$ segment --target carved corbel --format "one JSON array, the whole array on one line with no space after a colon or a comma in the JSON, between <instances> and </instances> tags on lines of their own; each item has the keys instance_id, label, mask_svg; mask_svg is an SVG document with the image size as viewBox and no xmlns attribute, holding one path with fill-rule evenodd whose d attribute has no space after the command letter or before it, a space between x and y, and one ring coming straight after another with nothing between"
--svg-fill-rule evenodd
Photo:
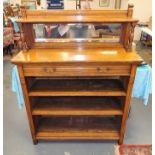
<instances>
[{"instance_id":1,"label":"carved corbel","mask_svg":"<svg viewBox=\"0 0 155 155\"><path fill-rule=\"evenodd\" d=\"M18 25L20 26L20 34L18 42L17 40L18 49L20 50L27 51L29 49L26 42L24 35L24 33L22 29L22 24Z\"/></svg>"},{"instance_id":2,"label":"carved corbel","mask_svg":"<svg viewBox=\"0 0 155 155\"><path fill-rule=\"evenodd\" d=\"M125 47L127 50L128 51L130 51L132 48L132 44L134 37L134 31L136 24L134 21L133 23L129 23L128 28L128 36L127 41Z\"/></svg>"}]
</instances>

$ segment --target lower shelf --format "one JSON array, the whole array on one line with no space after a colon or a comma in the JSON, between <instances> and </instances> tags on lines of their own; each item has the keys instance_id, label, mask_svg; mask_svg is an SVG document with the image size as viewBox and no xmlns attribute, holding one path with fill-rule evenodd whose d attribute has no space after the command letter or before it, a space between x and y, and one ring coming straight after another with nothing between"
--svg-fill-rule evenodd
<instances>
[{"instance_id":1,"label":"lower shelf","mask_svg":"<svg viewBox=\"0 0 155 155\"><path fill-rule=\"evenodd\" d=\"M39 140L89 140L118 140L119 138L119 126L115 117L68 117L58 117L46 118L47 117L41 119L39 123L37 132L36 137Z\"/></svg>"}]
</instances>

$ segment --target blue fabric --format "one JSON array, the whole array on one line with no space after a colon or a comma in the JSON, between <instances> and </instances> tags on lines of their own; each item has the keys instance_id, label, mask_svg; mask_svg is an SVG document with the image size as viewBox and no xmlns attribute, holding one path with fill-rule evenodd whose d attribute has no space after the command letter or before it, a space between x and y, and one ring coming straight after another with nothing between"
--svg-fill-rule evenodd
<instances>
[{"instance_id":1,"label":"blue fabric","mask_svg":"<svg viewBox=\"0 0 155 155\"><path fill-rule=\"evenodd\" d=\"M144 105L147 105L148 101L149 95L152 91L152 70L150 66L148 65L141 65L137 67L137 68L134 84L133 86L132 97L141 98L143 102Z\"/></svg>"},{"instance_id":2,"label":"blue fabric","mask_svg":"<svg viewBox=\"0 0 155 155\"><path fill-rule=\"evenodd\" d=\"M18 19L15 17L7 17L12 21L14 29L15 32L17 32L15 33L20 32L19 26L18 25L16 21Z\"/></svg>"},{"instance_id":3,"label":"blue fabric","mask_svg":"<svg viewBox=\"0 0 155 155\"><path fill-rule=\"evenodd\" d=\"M14 66L12 70L12 91L16 93L18 104L19 109L23 109L22 108L24 104L23 92L22 91L20 80L18 73L17 66Z\"/></svg>"}]
</instances>

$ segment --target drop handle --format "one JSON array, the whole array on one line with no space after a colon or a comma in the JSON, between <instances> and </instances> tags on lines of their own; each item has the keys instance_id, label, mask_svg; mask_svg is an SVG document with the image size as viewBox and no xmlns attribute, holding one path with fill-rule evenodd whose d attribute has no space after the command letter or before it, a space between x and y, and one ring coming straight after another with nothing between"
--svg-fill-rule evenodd
<instances>
[{"instance_id":1,"label":"drop handle","mask_svg":"<svg viewBox=\"0 0 155 155\"><path fill-rule=\"evenodd\" d=\"M100 72L102 71L100 67L97 67L97 71Z\"/></svg>"},{"instance_id":2,"label":"drop handle","mask_svg":"<svg viewBox=\"0 0 155 155\"><path fill-rule=\"evenodd\" d=\"M105 68L97 67L97 71L100 72L104 72L105 73L109 71L111 69L108 67Z\"/></svg>"},{"instance_id":3,"label":"drop handle","mask_svg":"<svg viewBox=\"0 0 155 155\"><path fill-rule=\"evenodd\" d=\"M48 73L51 73L56 72L56 68L44 68L44 71Z\"/></svg>"}]
</instances>

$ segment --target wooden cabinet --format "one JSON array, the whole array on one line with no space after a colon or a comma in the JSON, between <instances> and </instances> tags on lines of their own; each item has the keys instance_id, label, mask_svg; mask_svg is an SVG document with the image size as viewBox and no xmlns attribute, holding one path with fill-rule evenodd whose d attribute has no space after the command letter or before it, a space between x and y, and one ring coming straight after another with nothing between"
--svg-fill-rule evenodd
<instances>
[{"instance_id":1,"label":"wooden cabinet","mask_svg":"<svg viewBox=\"0 0 155 155\"><path fill-rule=\"evenodd\" d=\"M32 48L27 51L22 51L12 59L12 63L17 65L23 91L28 118L34 145L40 140L117 140L121 145L124 136L130 101L134 79L137 65L143 60L133 51L129 47L131 40L127 43L121 40L116 47L110 43L106 44L104 43L99 45L98 43L88 41L87 44L78 42L73 44L69 42L63 44L56 39L57 48L55 48L56 45L52 47L53 42L48 43L51 48L47 48L47 42L36 46L35 38L32 42L25 42ZM74 11L64 12L64 16L61 14L59 15L54 12L57 21L53 21L51 17L46 14L46 11L28 11L27 16L19 20L23 25L24 34L33 31L28 28L32 28L31 24L38 22L64 22L62 17L68 17L66 22L79 22L78 20L71 16L77 13ZM107 14L113 16L113 20L123 24L122 29L122 37L132 39L127 35L129 35L126 29L129 25L136 21L131 18L131 7L126 11L118 11L114 18L115 11L100 11L100 16ZM78 11L77 16L85 17L81 22L94 21L95 13L90 11ZM25 37L27 41L28 34L26 34ZM44 14L47 18L42 18ZM104 22L104 16L101 22ZM111 18L109 22L113 22ZM61 45L65 45L63 49ZM96 22L99 22L98 17ZM88 49L88 44L91 45Z\"/></svg>"}]
</instances>

